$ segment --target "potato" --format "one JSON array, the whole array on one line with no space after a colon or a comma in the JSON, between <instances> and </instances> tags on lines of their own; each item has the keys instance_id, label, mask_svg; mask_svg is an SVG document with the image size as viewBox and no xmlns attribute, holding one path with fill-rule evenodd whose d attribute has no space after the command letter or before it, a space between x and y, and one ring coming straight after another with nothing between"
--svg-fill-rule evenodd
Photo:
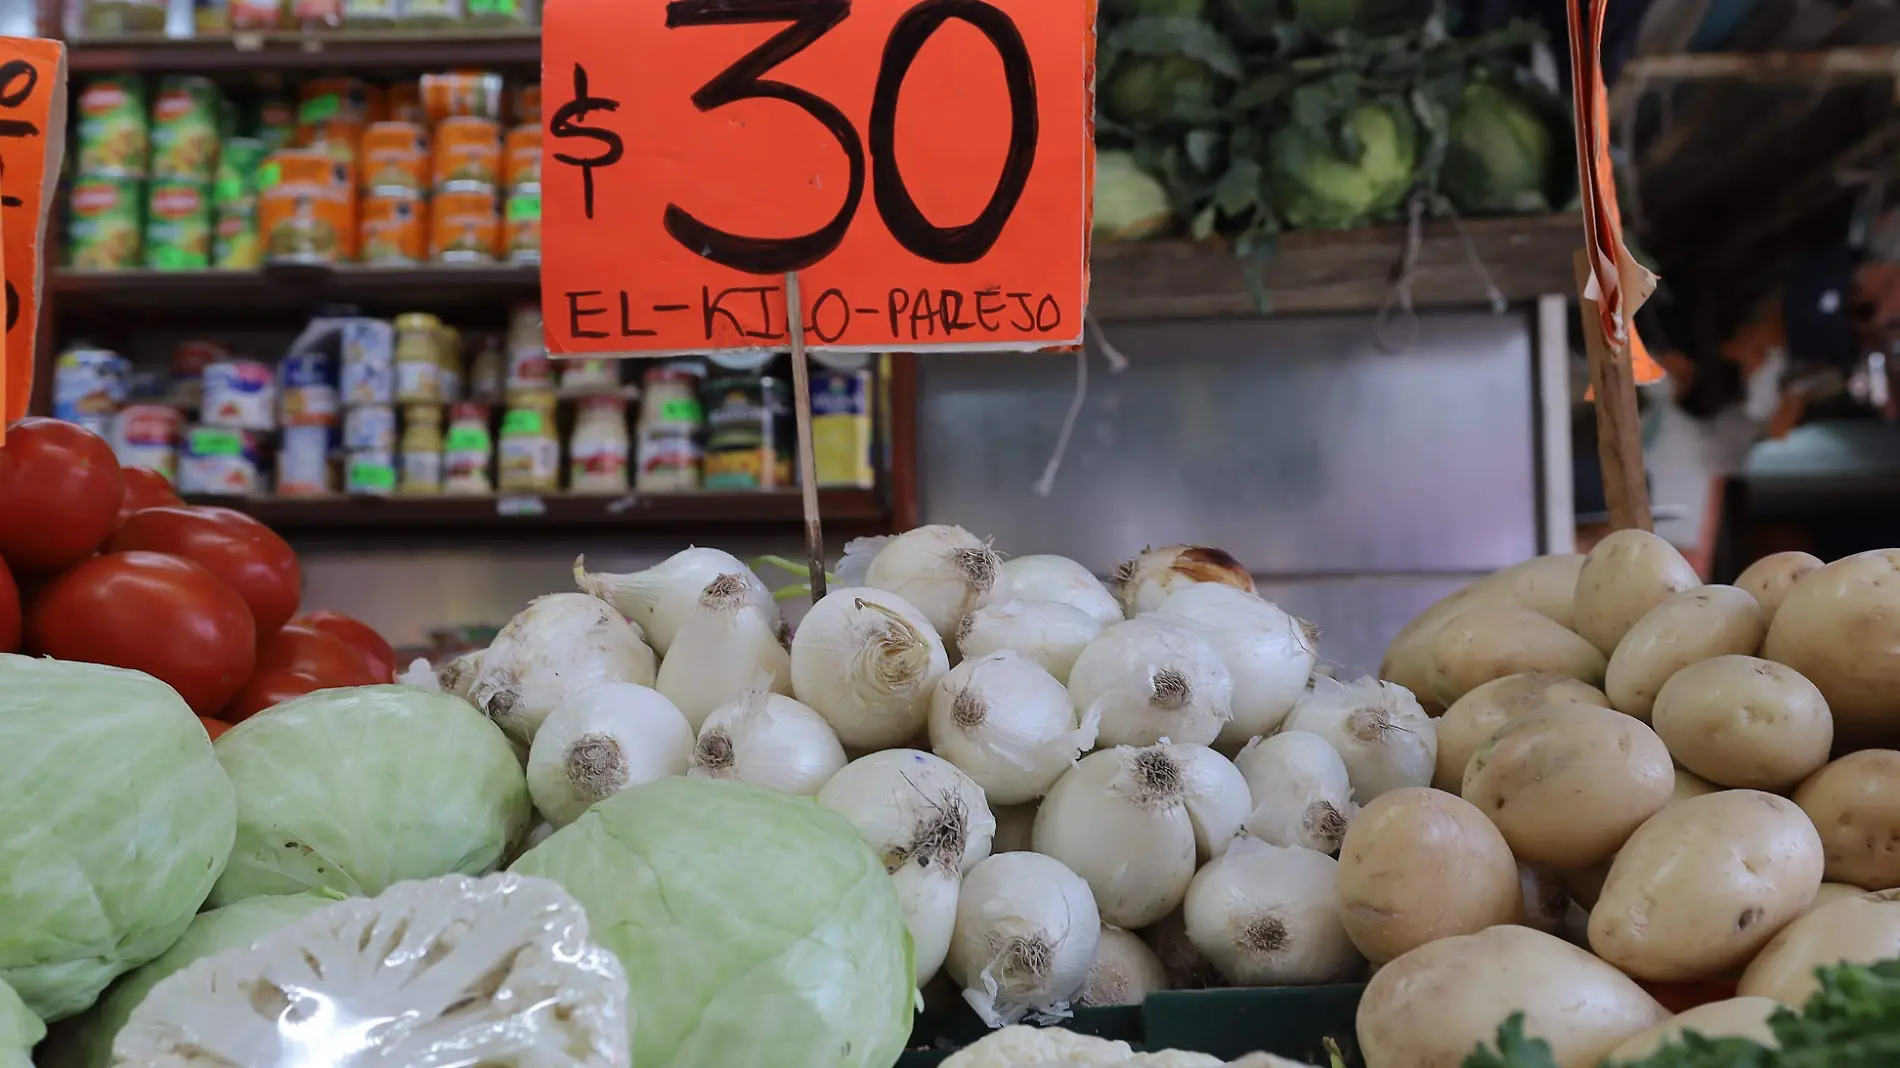
<instances>
[{"instance_id":1,"label":"potato","mask_svg":"<svg viewBox=\"0 0 1900 1068\"><path fill-rule=\"evenodd\" d=\"M1460 794L1496 823L1518 861L1563 869L1585 869L1608 859L1644 821L1670 803L1675 771L1664 743L1644 723L1613 710L1583 703L1550 707L1508 722L1473 755Z\"/></svg>"},{"instance_id":2,"label":"potato","mask_svg":"<svg viewBox=\"0 0 1900 1068\"><path fill-rule=\"evenodd\" d=\"M1616 1048L1605 1063L1628 1064L1649 1058L1667 1042L1677 1040L1685 1032L1694 1032L1708 1038L1734 1037L1747 1039L1767 1048L1778 1048L1778 1042L1768 1024L1768 1019L1780 1005L1771 999L1760 997L1737 997L1696 1006L1635 1036Z\"/></svg>"},{"instance_id":3,"label":"potato","mask_svg":"<svg viewBox=\"0 0 1900 1068\"><path fill-rule=\"evenodd\" d=\"M1672 792L1671 803L1683 800L1687 798L1718 792L1720 787L1684 769L1678 765L1676 769L1675 787Z\"/></svg>"},{"instance_id":4,"label":"potato","mask_svg":"<svg viewBox=\"0 0 1900 1068\"><path fill-rule=\"evenodd\" d=\"M1811 912L1843 898L1863 896L1869 892L1850 884L1823 881L1809 910Z\"/></svg>"},{"instance_id":5,"label":"potato","mask_svg":"<svg viewBox=\"0 0 1900 1068\"><path fill-rule=\"evenodd\" d=\"M1824 566L1824 562L1811 554L1797 551L1788 551L1769 555L1758 560L1743 571L1734 584L1751 594L1759 604L1765 622L1771 622L1790 589L1801 579Z\"/></svg>"},{"instance_id":6,"label":"potato","mask_svg":"<svg viewBox=\"0 0 1900 1068\"><path fill-rule=\"evenodd\" d=\"M1653 533L1634 529L1611 532L1594 547L1578 572L1572 629L1593 643L1607 656L1613 652L1627 631L1642 617L1673 594L1702 584L1699 576L1673 545Z\"/></svg>"},{"instance_id":7,"label":"potato","mask_svg":"<svg viewBox=\"0 0 1900 1068\"><path fill-rule=\"evenodd\" d=\"M1657 694L1670 677L1688 665L1724 654L1755 654L1765 632L1759 607L1751 596L1732 586L1708 585L1673 594L1635 623L1626 633L1609 660L1604 688L1612 707L1648 722Z\"/></svg>"},{"instance_id":8,"label":"potato","mask_svg":"<svg viewBox=\"0 0 1900 1068\"><path fill-rule=\"evenodd\" d=\"M1544 672L1575 678L1595 686L1603 680L1606 659L1590 643L1538 613L1512 605L1474 608L1443 623L1433 642L1430 676L1433 696L1446 706L1486 682L1519 673Z\"/></svg>"},{"instance_id":9,"label":"potato","mask_svg":"<svg viewBox=\"0 0 1900 1068\"><path fill-rule=\"evenodd\" d=\"M1682 981L1717 977L1745 965L1780 929L1807 911L1822 879L1821 841L1805 814L1790 800L1760 791L1734 789L1671 804L1640 827L1618 853L1589 920L1589 943L1599 957L1635 978L1653 981Z\"/></svg>"},{"instance_id":10,"label":"potato","mask_svg":"<svg viewBox=\"0 0 1900 1068\"><path fill-rule=\"evenodd\" d=\"M1843 757L1819 769L1796 789L1792 799L1806 812L1821 835L1828 880L1850 884L1871 891L1900 887L1900 753L1892 750L1863 750Z\"/></svg>"},{"instance_id":11,"label":"potato","mask_svg":"<svg viewBox=\"0 0 1900 1068\"><path fill-rule=\"evenodd\" d=\"M1900 956L1900 889L1847 897L1811 911L1785 927L1751 962L1738 983L1739 995L1767 997L1798 1011L1819 988L1814 972L1819 967L1846 963L1873 964Z\"/></svg>"},{"instance_id":12,"label":"potato","mask_svg":"<svg viewBox=\"0 0 1900 1068\"><path fill-rule=\"evenodd\" d=\"M1525 1033L1548 1042L1559 1068L1596 1068L1603 1057L1633 1036L1664 1021L1669 1013L1636 983L1588 953L1553 936L1520 926L1499 926L1473 934L1435 941L1397 959L1371 977L1357 1010L1356 1032L1366 1068L1460 1068L1480 1043L1495 1050L1498 1027L1514 1013L1523 1013Z\"/></svg>"},{"instance_id":13,"label":"potato","mask_svg":"<svg viewBox=\"0 0 1900 1068\"><path fill-rule=\"evenodd\" d=\"M1809 680L1787 666L1745 655L1723 655L1691 664L1676 673L1662 687L1651 713L1652 725L1680 766L1725 787L1786 792L1826 763L1833 739L1832 718L1823 695Z\"/></svg>"},{"instance_id":14,"label":"potato","mask_svg":"<svg viewBox=\"0 0 1900 1068\"><path fill-rule=\"evenodd\" d=\"M1793 668L1815 684L1827 700L1842 751L1859 748L1900 746L1900 548L1858 554L1838 560L1806 576L1790 590L1775 614L1760 655Z\"/></svg>"},{"instance_id":15,"label":"potato","mask_svg":"<svg viewBox=\"0 0 1900 1068\"><path fill-rule=\"evenodd\" d=\"M1341 846L1338 874L1340 917L1351 940L1371 962L1387 962L1425 943L1498 925L1522 922L1524 903L1518 868L1500 832L1475 808L1454 795L1429 788L1413 787L1386 792L1367 805L1353 822Z\"/></svg>"},{"instance_id":16,"label":"potato","mask_svg":"<svg viewBox=\"0 0 1900 1068\"><path fill-rule=\"evenodd\" d=\"M1464 771L1473 753L1507 721L1551 704L1586 703L1609 707L1607 697L1594 686L1565 676L1546 673L1523 673L1496 679L1474 688L1447 708L1437 724L1438 747L1433 787L1456 794L1461 789Z\"/></svg>"},{"instance_id":17,"label":"potato","mask_svg":"<svg viewBox=\"0 0 1900 1068\"><path fill-rule=\"evenodd\" d=\"M1444 707L1436 703L1430 688L1431 644L1440 626L1446 621L1472 608L1497 604L1524 606L1568 627L1573 615L1571 604L1578 572L1585 558L1580 554L1564 554L1534 558L1484 577L1434 603L1405 626L1390 642L1380 667L1380 678L1406 686L1434 715Z\"/></svg>"}]
</instances>

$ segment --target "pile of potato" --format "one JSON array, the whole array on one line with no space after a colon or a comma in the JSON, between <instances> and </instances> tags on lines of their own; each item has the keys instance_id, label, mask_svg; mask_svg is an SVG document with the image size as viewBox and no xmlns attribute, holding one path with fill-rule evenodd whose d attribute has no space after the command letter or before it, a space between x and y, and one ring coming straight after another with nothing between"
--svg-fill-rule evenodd
<instances>
[{"instance_id":1,"label":"pile of potato","mask_svg":"<svg viewBox=\"0 0 1900 1068\"><path fill-rule=\"evenodd\" d=\"M1377 967L1358 1014L1358 1037L1368 1068L1454 1068L1513 1012L1524 1012L1527 1032L1550 1042L1563 1068L1586 1068L1641 1057L1680 1029L1772 1041L1764 1022L1777 1003L1800 1007L1814 988L1815 966L1900 957L1900 549L1864 553L1828 564L1801 552L1763 558L1730 586L1704 584L1673 546L1646 531L1619 531L1584 555L1539 557L1485 578L1431 606L1392 641L1380 674L1411 689L1437 718L1437 764L1431 787L1396 790L1370 801L1347 833L1339 856L1340 915L1354 943ZM1673 1017L1659 1002L1690 989L1676 984L1717 984L1738 994Z\"/></svg>"}]
</instances>

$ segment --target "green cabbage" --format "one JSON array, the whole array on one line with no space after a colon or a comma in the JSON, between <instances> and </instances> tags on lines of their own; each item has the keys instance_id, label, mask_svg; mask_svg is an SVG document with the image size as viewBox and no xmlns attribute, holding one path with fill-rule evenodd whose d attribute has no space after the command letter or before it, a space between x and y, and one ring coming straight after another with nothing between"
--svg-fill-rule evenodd
<instances>
[{"instance_id":1,"label":"green cabbage","mask_svg":"<svg viewBox=\"0 0 1900 1068\"><path fill-rule=\"evenodd\" d=\"M1416 135L1408 116L1377 104L1363 104L1352 111L1346 121L1362 148L1356 161L1342 157L1332 140L1322 131L1299 125L1282 126L1269 140L1266 179L1270 202L1281 217L1294 227L1304 229L1347 229L1393 214L1413 185L1416 162Z\"/></svg>"},{"instance_id":2,"label":"green cabbage","mask_svg":"<svg viewBox=\"0 0 1900 1068\"><path fill-rule=\"evenodd\" d=\"M888 1068L902 1051L910 1030L915 992L911 942L885 867L848 822L807 799L735 781L674 777L613 794L525 855L510 870L554 879L587 908L593 938L619 956L628 974L634 1064L642 1068L731 1068L746 1064L779 1068Z\"/></svg>"},{"instance_id":3,"label":"green cabbage","mask_svg":"<svg viewBox=\"0 0 1900 1068\"><path fill-rule=\"evenodd\" d=\"M1548 193L1556 146L1553 131L1522 93L1483 79L1467 83L1450 119L1450 136L1441 177L1441 187L1458 211L1471 214L1545 213L1552 210Z\"/></svg>"},{"instance_id":4,"label":"green cabbage","mask_svg":"<svg viewBox=\"0 0 1900 1068\"><path fill-rule=\"evenodd\" d=\"M44 1037L46 1030L44 1023L21 1000L18 994L5 981L0 981L0 1068L33 1068L31 1056L33 1047Z\"/></svg>"},{"instance_id":5,"label":"green cabbage","mask_svg":"<svg viewBox=\"0 0 1900 1068\"><path fill-rule=\"evenodd\" d=\"M1129 240L1150 236L1166 227L1174 215L1167 191L1162 184L1139 167L1130 153L1117 151L1102 151L1097 153L1094 189L1093 231L1096 237Z\"/></svg>"},{"instance_id":6,"label":"green cabbage","mask_svg":"<svg viewBox=\"0 0 1900 1068\"><path fill-rule=\"evenodd\" d=\"M1186 120L1212 111L1221 95L1223 87L1218 74L1207 64L1184 55L1131 57L1117 64L1102 93L1102 105L1106 113L1115 120L1135 126L1151 126Z\"/></svg>"},{"instance_id":7,"label":"green cabbage","mask_svg":"<svg viewBox=\"0 0 1900 1068\"><path fill-rule=\"evenodd\" d=\"M283 896L260 896L199 914L176 943L160 957L120 978L88 1012L66 1024L41 1060L41 1068L108 1068L112 1063L112 1043L134 1009L159 981L201 958L228 949L248 946L261 937L335 901L336 897L312 893Z\"/></svg>"},{"instance_id":8,"label":"green cabbage","mask_svg":"<svg viewBox=\"0 0 1900 1068\"><path fill-rule=\"evenodd\" d=\"M235 726L218 739L214 750L237 792L237 840L228 866L211 893L210 904L220 907L255 896L328 889L348 895L375 895L398 881L456 873L479 875L494 870L529 822L530 805L523 772L502 730L462 699L448 694L392 685L323 690L274 707Z\"/></svg>"},{"instance_id":9,"label":"green cabbage","mask_svg":"<svg viewBox=\"0 0 1900 1068\"><path fill-rule=\"evenodd\" d=\"M233 788L219 770L203 727L173 689L140 671L0 654L0 797L0 976L42 1020L57 1020L85 1010L115 977L160 955L180 936L223 870L233 842Z\"/></svg>"}]
</instances>

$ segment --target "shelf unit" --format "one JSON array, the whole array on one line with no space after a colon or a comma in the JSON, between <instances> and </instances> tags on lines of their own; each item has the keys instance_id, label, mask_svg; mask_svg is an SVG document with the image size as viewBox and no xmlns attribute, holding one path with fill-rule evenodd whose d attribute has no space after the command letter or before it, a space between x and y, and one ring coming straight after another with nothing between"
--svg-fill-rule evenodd
<instances>
[{"instance_id":1,"label":"shelf unit","mask_svg":"<svg viewBox=\"0 0 1900 1068\"><path fill-rule=\"evenodd\" d=\"M226 38L176 39L155 35L90 38L69 43L69 69L74 75L122 71L191 74L255 71L316 71L345 73L394 69L539 66L540 38L537 30L488 32L472 31L449 36L424 32L300 33L249 33Z\"/></svg>"}]
</instances>

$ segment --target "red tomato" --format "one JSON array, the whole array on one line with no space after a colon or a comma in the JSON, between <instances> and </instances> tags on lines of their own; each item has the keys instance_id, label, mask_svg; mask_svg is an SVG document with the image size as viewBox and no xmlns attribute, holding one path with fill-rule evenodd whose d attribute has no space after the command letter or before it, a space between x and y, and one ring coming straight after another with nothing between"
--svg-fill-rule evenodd
<instances>
[{"instance_id":1,"label":"red tomato","mask_svg":"<svg viewBox=\"0 0 1900 1068\"><path fill-rule=\"evenodd\" d=\"M18 590L4 561L0 559L0 653L9 653L18 651L21 635L21 599Z\"/></svg>"},{"instance_id":2,"label":"red tomato","mask_svg":"<svg viewBox=\"0 0 1900 1068\"><path fill-rule=\"evenodd\" d=\"M77 425L54 419L28 418L9 426L4 447L0 447L0 554L16 572L48 572L60 570L92 554L110 535L125 491L121 469L109 445L97 435Z\"/></svg>"},{"instance_id":3,"label":"red tomato","mask_svg":"<svg viewBox=\"0 0 1900 1068\"><path fill-rule=\"evenodd\" d=\"M273 634L294 615L301 596L301 569L291 546L262 523L230 508L180 506L146 508L133 515L108 543L108 551L152 551L183 557L201 564L237 591L250 607L260 640Z\"/></svg>"},{"instance_id":4,"label":"red tomato","mask_svg":"<svg viewBox=\"0 0 1900 1068\"><path fill-rule=\"evenodd\" d=\"M396 658L393 648L376 631L360 621L338 613L327 611L319 611L306 614L295 621L330 634L354 649L363 659L377 683L387 684L394 681Z\"/></svg>"},{"instance_id":5,"label":"red tomato","mask_svg":"<svg viewBox=\"0 0 1900 1068\"><path fill-rule=\"evenodd\" d=\"M257 664L260 673L266 669L280 669L310 675L327 687L370 685L376 681L371 670L357 651L334 636L304 623L293 623L283 627L274 635L264 640L259 650Z\"/></svg>"},{"instance_id":6,"label":"red tomato","mask_svg":"<svg viewBox=\"0 0 1900 1068\"><path fill-rule=\"evenodd\" d=\"M118 514L115 529L122 527L132 514L145 508L182 505L183 501L176 493L169 481L161 474L148 468L131 467L122 469L125 492Z\"/></svg>"},{"instance_id":7,"label":"red tomato","mask_svg":"<svg viewBox=\"0 0 1900 1068\"><path fill-rule=\"evenodd\" d=\"M307 672L271 667L261 667L225 707L220 716L224 721L235 724L243 721L259 712L295 698L336 684L326 682Z\"/></svg>"},{"instance_id":8,"label":"red tomato","mask_svg":"<svg viewBox=\"0 0 1900 1068\"><path fill-rule=\"evenodd\" d=\"M210 738L214 741L231 727L231 723L216 719L200 716L201 725L204 726Z\"/></svg>"},{"instance_id":9,"label":"red tomato","mask_svg":"<svg viewBox=\"0 0 1900 1068\"><path fill-rule=\"evenodd\" d=\"M171 685L199 715L212 715L224 706L252 674L256 655L255 625L244 599L207 569L191 560L150 552L122 552L87 559L49 583L33 600L26 615L26 648L35 654L141 670Z\"/></svg>"}]
</instances>

